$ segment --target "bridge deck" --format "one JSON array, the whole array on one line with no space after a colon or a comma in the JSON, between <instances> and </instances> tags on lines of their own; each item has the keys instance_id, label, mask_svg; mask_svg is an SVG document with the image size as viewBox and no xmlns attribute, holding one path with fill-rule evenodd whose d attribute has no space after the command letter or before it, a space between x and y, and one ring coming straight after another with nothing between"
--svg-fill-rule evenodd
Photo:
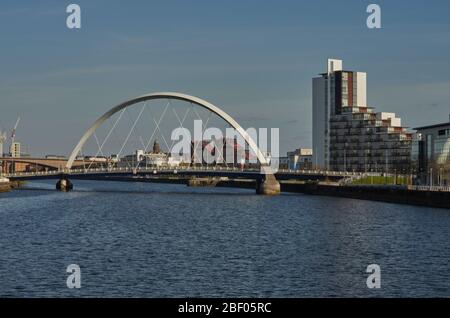
<instances>
[{"instance_id":1,"label":"bridge deck","mask_svg":"<svg viewBox=\"0 0 450 318\"><path fill-rule=\"evenodd\" d=\"M3 175L13 181L28 180L59 179L64 175L70 179L103 179L109 176L148 176L171 177L177 176L182 177L221 177L251 179L261 179L264 175L258 170L243 170L236 168L198 167L185 167L181 168L140 168L136 169L120 168L114 168L110 169L104 168L99 168L86 170L82 169L73 169L69 171L26 172ZM360 173L331 172L327 171L306 171L280 170L275 173L277 180L324 180L337 181L345 178L349 178L364 175Z\"/></svg>"}]
</instances>

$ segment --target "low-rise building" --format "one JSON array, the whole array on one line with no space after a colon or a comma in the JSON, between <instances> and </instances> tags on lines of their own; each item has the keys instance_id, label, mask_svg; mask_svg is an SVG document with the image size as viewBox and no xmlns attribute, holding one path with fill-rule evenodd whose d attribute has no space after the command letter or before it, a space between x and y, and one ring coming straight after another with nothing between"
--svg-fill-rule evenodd
<instances>
[{"instance_id":1,"label":"low-rise building","mask_svg":"<svg viewBox=\"0 0 450 318\"><path fill-rule=\"evenodd\" d=\"M271 161L273 160L272 164L278 164L278 168L281 169L289 169L289 159L286 155L286 157L272 158L271 157Z\"/></svg>"},{"instance_id":2,"label":"low-rise building","mask_svg":"<svg viewBox=\"0 0 450 318\"><path fill-rule=\"evenodd\" d=\"M143 150L137 150L134 154L123 157L118 163L118 167L156 167L167 166L174 167L179 166L183 162L180 160L172 157L168 154L162 151L159 142L155 141L151 152L147 152Z\"/></svg>"},{"instance_id":3,"label":"low-rise building","mask_svg":"<svg viewBox=\"0 0 450 318\"><path fill-rule=\"evenodd\" d=\"M308 148L299 148L295 150L287 153L288 163L288 168L292 170L307 170L312 169L312 161L313 153L312 149Z\"/></svg>"},{"instance_id":4,"label":"low-rise building","mask_svg":"<svg viewBox=\"0 0 450 318\"><path fill-rule=\"evenodd\" d=\"M450 115L449 117L449 122L415 128L417 132L412 147L412 160L415 171L416 170L418 177L417 183L421 184L446 186L450 185Z\"/></svg>"},{"instance_id":5,"label":"low-rise building","mask_svg":"<svg viewBox=\"0 0 450 318\"><path fill-rule=\"evenodd\" d=\"M412 133L407 131L407 129L401 126L401 119L395 117L395 113L384 113L386 112L375 113L371 107L343 107L341 112L333 116L330 120L330 166L331 170L340 171L351 171L397 173L401 173L406 174L410 172L410 168Z\"/></svg>"}]
</instances>

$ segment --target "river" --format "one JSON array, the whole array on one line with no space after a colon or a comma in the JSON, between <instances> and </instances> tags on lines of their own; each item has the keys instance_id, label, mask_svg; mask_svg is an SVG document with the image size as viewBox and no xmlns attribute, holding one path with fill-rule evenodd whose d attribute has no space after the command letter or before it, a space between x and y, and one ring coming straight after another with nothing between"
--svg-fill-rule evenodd
<instances>
[{"instance_id":1,"label":"river","mask_svg":"<svg viewBox=\"0 0 450 318\"><path fill-rule=\"evenodd\" d=\"M27 184L27 189L0 194L0 296L7 297L312 297L450 297L450 210L329 197L289 194L273 197L258 196L249 190L220 188L190 188L183 185L74 181L75 191L68 193L55 192L53 182L35 182ZM68 264L78 264L81 269L81 289L69 289L66 285ZM381 289L368 289L366 268L369 264L378 264L381 269Z\"/></svg>"}]
</instances>

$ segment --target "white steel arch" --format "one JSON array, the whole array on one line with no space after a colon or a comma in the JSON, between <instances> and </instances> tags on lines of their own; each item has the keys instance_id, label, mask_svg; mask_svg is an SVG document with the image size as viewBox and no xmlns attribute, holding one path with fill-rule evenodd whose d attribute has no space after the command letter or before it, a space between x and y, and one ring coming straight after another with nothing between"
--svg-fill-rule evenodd
<instances>
[{"instance_id":1,"label":"white steel arch","mask_svg":"<svg viewBox=\"0 0 450 318\"><path fill-rule=\"evenodd\" d=\"M268 167L268 163L263 154L254 141L247 133L233 118L218 107L202 99L185 94L173 92L160 92L156 93L146 94L126 101L114 107L107 112L95 121L93 125L86 131L72 152L66 165L66 169L70 171L77 156L88 139L93 135L97 128L101 126L104 122L118 112L137 103L150 100L161 99L173 99L180 100L192 103L202 107L216 114L233 127L244 139L251 149L256 155L259 162L264 169L264 170Z\"/></svg>"}]
</instances>

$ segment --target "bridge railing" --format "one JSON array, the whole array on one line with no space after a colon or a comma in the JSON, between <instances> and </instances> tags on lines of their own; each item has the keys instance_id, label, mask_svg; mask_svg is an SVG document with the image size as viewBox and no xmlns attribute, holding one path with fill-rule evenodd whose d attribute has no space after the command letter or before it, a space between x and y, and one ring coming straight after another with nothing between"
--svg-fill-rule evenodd
<instances>
[{"instance_id":1,"label":"bridge railing","mask_svg":"<svg viewBox=\"0 0 450 318\"><path fill-rule=\"evenodd\" d=\"M152 173L154 174L163 171L177 173L180 171L210 171L245 172L259 172L260 170L255 168L247 169L249 168L244 169L240 167L229 167L207 166L179 166L175 167L171 166L159 166L157 167L139 167L135 168L127 167L100 167L87 169L83 168L78 168L62 171L58 170L52 171L24 172L18 172L10 174L4 174L5 177L36 176L45 176L63 174L81 174L104 173L131 173L135 174L145 172ZM352 178L352 177L369 176L381 176L381 173L348 172L319 170L304 170L282 169L278 169L277 174L309 175L338 176Z\"/></svg>"},{"instance_id":2,"label":"bridge railing","mask_svg":"<svg viewBox=\"0 0 450 318\"><path fill-rule=\"evenodd\" d=\"M450 186L425 186L409 185L408 188L410 190L421 191L425 191L442 192L450 192Z\"/></svg>"},{"instance_id":3,"label":"bridge railing","mask_svg":"<svg viewBox=\"0 0 450 318\"><path fill-rule=\"evenodd\" d=\"M31 176L39 176L58 175L62 173L59 171L39 171L37 172L23 172L7 173L2 175L2 176L7 178L14 177L19 177L24 176L22 177Z\"/></svg>"}]
</instances>

